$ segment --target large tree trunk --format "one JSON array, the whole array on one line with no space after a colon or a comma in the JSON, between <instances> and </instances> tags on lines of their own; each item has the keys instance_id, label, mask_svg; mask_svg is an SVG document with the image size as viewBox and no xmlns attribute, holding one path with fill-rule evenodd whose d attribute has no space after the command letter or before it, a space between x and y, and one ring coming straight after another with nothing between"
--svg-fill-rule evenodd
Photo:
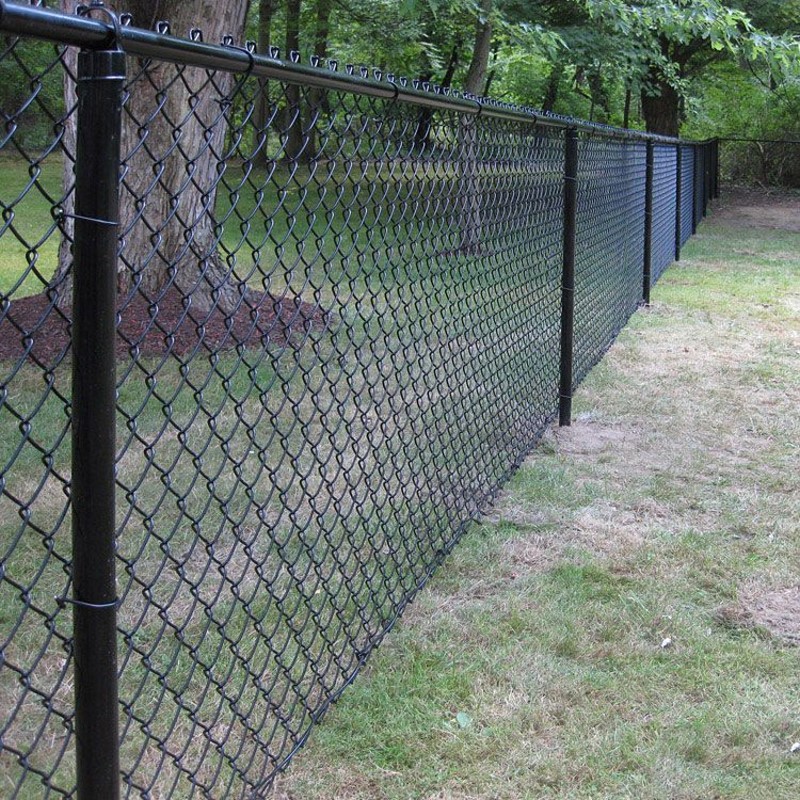
<instances>
[{"instance_id":1,"label":"large tree trunk","mask_svg":"<svg viewBox=\"0 0 800 800\"><path fill-rule=\"evenodd\" d=\"M679 135L680 103L678 92L662 77L651 74L648 84L641 92L642 113L645 123L647 132L657 134L676 137Z\"/></svg>"},{"instance_id":2,"label":"large tree trunk","mask_svg":"<svg viewBox=\"0 0 800 800\"><path fill-rule=\"evenodd\" d=\"M128 94L123 112L122 152L121 227L122 246L118 288L123 292L139 290L154 301L171 285L191 299L191 308L204 311L216 306L227 312L234 310L247 290L238 283L218 254L221 231L215 218L215 201L228 124L228 97L234 81L231 75L221 72L210 75L204 70L133 58L128 58ZM190 4L179 0L130 0L127 4L137 26L149 27L159 19L169 20L173 34L184 35L202 20L204 41L217 44L226 33L241 41L248 0L198 0ZM56 280L69 287L68 258L63 258Z\"/></svg>"}]
</instances>

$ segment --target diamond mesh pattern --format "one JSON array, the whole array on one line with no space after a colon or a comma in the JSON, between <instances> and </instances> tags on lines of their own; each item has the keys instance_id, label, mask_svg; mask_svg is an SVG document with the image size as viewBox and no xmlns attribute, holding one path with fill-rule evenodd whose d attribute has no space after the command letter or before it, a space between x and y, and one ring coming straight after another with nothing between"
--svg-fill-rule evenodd
<instances>
[{"instance_id":1,"label":"diamond mesh pattern","mask_svg":"<svg viewBox=\"0 0 800 800\"><path fill-rule=\"evenodd\" d=\"M642 268L644 249L646 147L643 143L583 137L579 142L578 165L578 201L576 231L576 269L574 371L574 385L578 385L602 356L638 306L642 298Z\"/></svg>"},{"instance_id":2,"label":"diamond mesh pattern","mask_svg":"<svg viewBox=\"0 0 800 800\"><path fill-rule=\"evenodd\" d=\"M654 149L653 194L652 249L651 278L651 286L656 284L666 268L675 260L676 194L677 158L675 147L655 145Z\"/></svg>"},{"instance_id":3,"label":"diamond mesh pattern","mask_svg":"<svg viewBox=\"0 0 800 800\"><path fill-rule=\"evenodd\" d=\"M692 234L694 213L694 194L695 153L693 147L682 145L681 182L682 189L681 196L681 247L688 241Z\"/></svg>"},{"instance_id":4,"label":"diamond mesh pattern","mask_svg":"<svg viewBox=\"0 0 800 800\"><path fill-rule=\"evenodd\" d=\"M563 241L564 129L505 116L475 115L408 102L130 57L123 113L117 352L117 545L121 780L125 797L191 798L249 797L266 789L465 531L537 441L558 409ZM70 297L75 119L74 50L4 38L0 68L22 80L2 113L0 368L0 615L0 759L5 797L75 796L70 595ZM579 145L574 383L597 362L641 301L645 197L645 144L583 133ZM675 149L658 146L654 199L654 260L660 276L674 249ZM684 147L684 234L691 233L693 148Z\"/></svg>"},{"instance_id":5,"label":"diamond mesh pattern","mask_svg":"<svg viewBox=\"0 0 800 800\"><path fill-rule=\"evenodd\" d=\"M70 753L72 721L71 610L55 599L69 594L70 549L68 532L69 434L70 395L67 345L41 348L37 345L54 318L56 327L66 327L69 312L56 306L56 286L22 313L16 299L41 293L50 283L66 228L58 213L70 191L71 150L64 126L66 112L61 87L65 65L54 46L5 38L0 46L0 62L17 86L2 111L4 125L0 137L1 194L0 251L0 339L16 341L16 355L0 360L0 620L0 769L4 796L41 797L45 786L53 791L47 796L66 796L72 782Z\"/></svg>"}]
</instances>

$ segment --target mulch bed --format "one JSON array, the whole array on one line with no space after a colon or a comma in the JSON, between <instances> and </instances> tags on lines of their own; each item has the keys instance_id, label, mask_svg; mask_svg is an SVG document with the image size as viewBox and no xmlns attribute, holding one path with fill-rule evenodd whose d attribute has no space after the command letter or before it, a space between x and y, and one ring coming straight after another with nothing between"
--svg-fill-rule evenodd
<instances>
[{"instance_id":1,"label":"mulch bed","mask_svg":"<svg viewBox=\"0 0 800 800\"><path fill-rule=\"evenodd\" d=\"M197 349L201 352L215 352L237 347L298 346L312 334L321 332L326 326L328 314L322 309L293 297L278 298L266 293L251 291L235 313L229 315L216 308L206 312L194 308L187 310L183 293L171 286L154 304L140 294L130 299L121 297L118 306L116 348L117 358L156 356L168 352L178 357L186 355ZM69 350L71 309L59 310L45 292L5 303L0 309L0 360L7 361L29 358L43 365L55 366Z\"/></svg>"}]
</instances>

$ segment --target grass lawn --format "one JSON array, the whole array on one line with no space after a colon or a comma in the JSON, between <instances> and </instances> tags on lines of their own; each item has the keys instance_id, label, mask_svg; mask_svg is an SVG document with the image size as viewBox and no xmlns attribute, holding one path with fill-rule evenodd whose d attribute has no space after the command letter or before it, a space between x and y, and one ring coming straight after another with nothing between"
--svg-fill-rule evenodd
<instances>
[{"instance_id":1,"label":"grass lawn","mask_svg":"<svg viewBox=\"0 0 800 800\"><path fill-rule=\"evenodd\" d=\"M475 526L320 728L274 791L279 800L431 800L575 798L774 800L797 798L800 784L800 649L800 231L759 226L742 208L722 201L654 291L652 307L639 313L576 395L574 426L552 432L516 475L491 515Z\"/></svg>"}]
</instances>

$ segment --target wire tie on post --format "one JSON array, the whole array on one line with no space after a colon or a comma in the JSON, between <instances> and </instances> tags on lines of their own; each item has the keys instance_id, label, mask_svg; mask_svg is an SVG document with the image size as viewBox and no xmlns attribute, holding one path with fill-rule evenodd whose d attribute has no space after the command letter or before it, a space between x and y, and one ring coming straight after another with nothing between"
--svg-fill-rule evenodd
<instances>
[{"instance_id":1,"label":"wire tie on post","mask_svg":"<svg viewBox=\"0 0 800 800\"><path fill-rule=\"evenodd\" d=\"M56 211L54 215L56 219L70 218L103 225L115 226L115 227L120 225L120 221L115 221L96 218L76 214L72 213L68 213L59 207Z\"/></svg>"},{"instance_id":2,"label":"wire tie on post","mask_svg":"<svg viewBox=\"0 0 800 800\"><path fill-rule=\"evenodd\" d=\"M116 608L120 606L120 600L118 599L108 603L91 603L64 596L65 597L56 597L54 598L57 604L60 608L64 608L67 605L72 605L95 610L104 610Z\"/></svg>"}]
</instances>

